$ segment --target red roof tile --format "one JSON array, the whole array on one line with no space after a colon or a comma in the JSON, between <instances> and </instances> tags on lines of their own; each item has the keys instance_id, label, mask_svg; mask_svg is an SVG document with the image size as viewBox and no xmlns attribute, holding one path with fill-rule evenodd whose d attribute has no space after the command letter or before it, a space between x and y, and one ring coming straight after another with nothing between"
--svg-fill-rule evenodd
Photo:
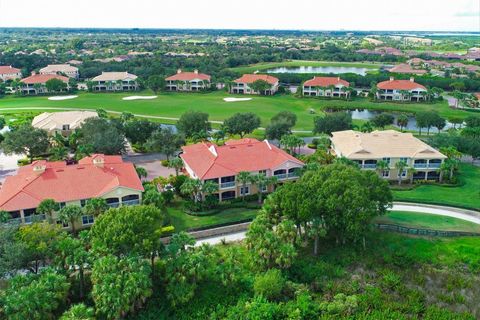
<instances>
[{"instance_id":1,"label":"red roof tile","mask_svg":"<svg viewBox=\"0 0 480 320\"><path fill-rule=\"evenodd\" d=\"M211 76L206 74L193 72L180 72L176 74L166 78L167 81L190 81L195 79L206 80L210 81L211 77Z\"/></svg>"},{"instance_id":2,"label":"red roof tile","mask_svg":"<svg viewBox=\"0 0 480 320\"><path fill-rule=\"evenodd\" d=\"M418 69L414 69L408 64L399 64L388 70L389 72L394 73L414 74L419 74L419 75L427 73L427 71L426 70Z\"/></svg>"},{"instance_id":3,"label":"red roof tile","mask_svg":"<svg viewBox=\"0 0 480 320\"><path fill-rule=\"evenodd\" d=\"M284 151L266 141L259 141L255 139L228 140L224 146L219 146L209 143L200 143L183 147L182 159L195 173L201 179L211 179L220 177L236 175L241 171L247 171L252 172L276 168L287 161L303 166L302 162Z\"/></svg>"},{"instance_id":4,"label":"red roof tile","mask_svg":"<svg viewBox=\"0 0 480 320\"><path fill-rule=\"evenodd\" d=\"M109 156L98 155L81 159L77 165L68 165L64 162L56 162L38 161L20 168L17 175L7 177L0 191L0 208L9 211L32 208L36 208L42 200L50 198L58 202L65 202L98 197L119 187L129 188L134 190L143 191L141 182L132 163L124 162L120 156ZM103 167L94 165L92 160L102 156L104 161ZM34 172L34 166L45 166L45 171L41 173Z\"/></svg>"},{"instance_id":5,"label":"red roof tile","mask_svg":"<svg viewBox=\"0 0 480 320\"><path fill-rule=\"evenodd\" d=\"M20 69L12 67L13 66L0 66L0 74L11 74L20 73L21 71Z\"/></svg>"},{"instance_id":6,"label":"red roof tile","mask_svg":"<svg viewBox=\"0 0 480 320\"><path fill-rule=\"evenodd\" d=\"M338 77L314 77L313 79L306 81L305 81L304 85L306 86L310 86L327 87L331 85L338 85L349 86L349 82L346 81Z\"/></svg>"},{"instance_id":7,"label":"red roof tile","mask_svg":"<svg viewBox=\"0 0 480 320\"><path fill-rule=\"evenodd\" d=\"M267 82L272 85L276 84L279 80L278 78L269 75L255 74L244 74L243 76L233 81L236 83L252 83L258 80L262 80Z\"/></svg>"},{"instance_id":8,"label":"red roof tile","mask_svg":"<svg viewBox=\"0 0 480 320\"><path fill-rule=\"evenodd\" d=\"M53 79L57 79L61 80L66 83L68 83L69 79L69 78L64 76L53 74L35 74L21 80L22 83L29 84L34 84L38 83L43 84L47 82L48 80Z\"/></svg>"},{"instance_id":9,"label":"red roof tile","mask_svg":"<svg viewBox=\"0 0 480 320\"><path fill-rule=\"evenodd\" d=\"M390 81L385 81L377 83L377 87L378 89L387 90L409 90L418 89L418 88L426 90L426 88L422 85L410 80L388 80Z\"/></svg>"}]
</instances>

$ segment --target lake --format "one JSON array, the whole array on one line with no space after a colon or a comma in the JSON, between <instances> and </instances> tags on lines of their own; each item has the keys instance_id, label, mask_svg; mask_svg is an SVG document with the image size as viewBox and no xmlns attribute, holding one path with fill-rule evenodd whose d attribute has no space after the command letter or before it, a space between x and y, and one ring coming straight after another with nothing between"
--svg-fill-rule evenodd
<instances>
[{"instance_id":1,"label":"lake","mask_svg":"<svg viewBox=\"0 0 480 320\"><path fill-rule=\"evenodd\" d=\"M364 109L356 109L348 111L352 116L352 119L363 120L370 120L374 118L374 117L379 114L383 112L379 111L375 111ZM415 117L412 115L408 115L408 123L405 129L410 130L418 131L419 129L417 125ZM447 129L453 128L453 124L447 121L444 130L449 130ZM395 119L394 123L396 127L396 121L399 115L400 114L391 112ZM435 132L438 130L435 128L431 128L430 131ZM426 128L422 128L422 131L426 131Z\"/></svg>"},{"instance_id":2,"label":"lake","mask_svg":"<svg viewBox=\"0 0 480 320\"><path fill-rule=\"evenodd\" d=\"M364 76L368 71L373 69L354 67L346 67L324 66L313 67L311 66L301 66L299 67L280 67L269 69L264 72L269 73L307 73L330 74L339 74L352 73Z\"/></svg>"}]
</instances>

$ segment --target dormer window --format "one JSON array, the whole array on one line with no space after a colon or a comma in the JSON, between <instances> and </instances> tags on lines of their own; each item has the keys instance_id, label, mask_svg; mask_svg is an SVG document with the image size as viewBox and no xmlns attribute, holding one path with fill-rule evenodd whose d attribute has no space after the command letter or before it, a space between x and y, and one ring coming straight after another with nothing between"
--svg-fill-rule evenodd
<instances>
[{"instance_id":1,"label":"dormer window","mask_svg":"<svg viewBox=\"0 0 480 320\"><path fill-rule=\"evenodd\" d=\"M62 124L62 129L63 131L67 131L70 130L70 125L68 124L64 124L63 126Z\"/></svg>"}]
</instances>

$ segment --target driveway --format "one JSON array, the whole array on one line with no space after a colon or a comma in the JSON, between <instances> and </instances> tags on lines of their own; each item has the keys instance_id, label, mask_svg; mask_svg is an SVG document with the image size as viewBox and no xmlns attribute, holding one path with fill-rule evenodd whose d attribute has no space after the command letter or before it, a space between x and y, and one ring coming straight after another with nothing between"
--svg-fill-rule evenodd
<instances>
[{"instance_id":1,"label":"driveway","mask_svg":"<svg viewBox=\"0 0 480 320\"><path fill-rule=\"evenodd\" d=\"M447 216L469 221L480 225L480 212L476 211L457 208L433 205L409 203L395 202L393 206L390 210L395 211L404 211L424 213ZM205 243L212 245L220 244L222 241L229 242L234 242L243 240L246 236L246 231L242 231L224 235L200 239L196 242L195 246L199 246Z\"/></svg>"}]
</instances>

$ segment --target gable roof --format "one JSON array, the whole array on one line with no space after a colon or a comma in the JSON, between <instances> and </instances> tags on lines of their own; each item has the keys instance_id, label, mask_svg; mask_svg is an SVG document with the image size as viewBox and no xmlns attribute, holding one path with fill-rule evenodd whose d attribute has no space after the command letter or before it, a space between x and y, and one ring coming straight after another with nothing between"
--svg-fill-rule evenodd
<instances>
[{"instance_id":1,"label":"gable roof","mask_svg":"<svg viewBox=\"0 0 480 320\"><path fill-rule=\"evenodd\" d=\"M51 131L57 129L62 129L62 126L68 124L70 127L70 131L81 126L85 120L89 118L98 117L97 112L91 111L66 111L64 112L55 112L51 113L45 112L35 117L32 122L32 126L37 128L46 130Z\"/></svg>"},{"instance_id":2,"label":"gable roof","mask_svg":"<svg viewBox=\"0 0 480 320\"><path fill-rule=\"evenodd\" d=\"M219 146L205 142L182 147L183 152L180 156L185 163L192 169L199 179L209 179L236 175L242 171L254 172L262 170L273 169L288 161L291 161L299 166L303 166L302 162L279 148L271 144L267 140L261 141L247 138L245 139L227 141L224 146Z\"/></svg>"},{"instance_id":3,"label":"gable roof","mask_svg":"<svg viewBox=\"0 0 480 320\"><path fill-rule=\"evenodd\" d=\"M435 149L422 141L414 137L412 133L401 133L395 130L375 131L368 133L364 133L351 130L333 132L331 140L335 150L342 156L352 159L379 159L385 157L398 158L402 157L417 158L429 158L433 157L445 159L446 157Z\"/></svg>"},{"instance_id":4,"label":"gable roof","mask_svg":"<svg viewBox=\"0 0 480 320\"><path fill-rule=\"evenodd\" d=\"M65 202L98 197L119 187L129 188L134 190L143 191L143 187L132 163L124 162L120 156L113 156L95 155L80 160L78 164L68 165L64 162L56 162L38 161L20 168L16 175L7 177L0 191L0 209L8 211L36 208L42 200L51 198L58 202ZM94 157L102 157L104 161L103 167L94 165L93 161ZM44 167L45 172L35 172L34 167Z\"/></svg>"},{"instance_id":5,"label":"gable roof","mask_svg":"<svg viewBox=\"0 0 480 320\"><path fill-rule=\"evenodd\" d=\"M338 86L340 86L339 85L348 87L350 83L344 80L339 77L317 77L315 76L314 78L304 82L305 87L306 86L310 86L327 87L331 85Z\"/></svg>"},{"instance_id":6,"label":"gable roof","mask_svg":"<svg viewBox=\"0 0 480 320\"><path fill-rule=\"evenodd\" d=\"M272 85L278 83L279 79L275 77L269 75L255 74L245 74L241 77L233 81L239 83L252 83L258 80L262 80L267 82Z\"/></svg>"},{"instance_id":7,"label":"gable roof","mask_svg":"<svg viewBox=\"0 0 480 320\"><path fill-rule=\"evenodd\" d=\"M138 78L136 75L128 73L129 72L102 72L102 74L97 76L92 79L92 81L115 81L128 79L135 80Z\"/></svg>"},{"instance_id":8,"label":"gable roof","mask_svg":"<svg viewBox=\"0 0 480 320\"><path fill-rule=\"evenodd\" d=\"M195 72L186 72L180 71L176 74L166 78L167 81L191 81L196 79L203 80L208 80L208 82L211 78L211 76L206 74Z\"/></svg>"},{"instance_id":9,"label":"gable roof","mask_svg":"<svg viewBox=\"0 0 480 320\"><path fill-rule=\"evenodd\" d=\"M427 71L426 70L418 69L414 69L408 64L400 64L398 65L397 65L392 68L388 69L389 72L394 73L414 74L419 74L419 75L427 73Z\"/></svg>"},{"instance_id":10,"label":"gable roof","mask_svg":"<svg viewBox=\"0 0 480 320\"><path fill-rule=\"evenodd\" d=\"M78 68L70 65L68 64L51 64L53 65L48 65L40 70L40 73L49 73L66 72L64 73L71 72L78 72Z\"/></svg>"},{"instance_id":11,"label":"gable roof","mask_svg":"<svg viewBox=\"0 0 480 320\"><path fill-rule=\"evenodd\" d=\"M422 89L426 90L426 87L413 81L413 79L409 80L394 80L392 77L391 79L386 81L380 82L376 85L378 89L387 90L385 89L394 90L405 90Z\"/></svg>"},{"instance_id":12,"label":"gable roof","mask_svg":"<svg viewBox=\"0 0 480 320\"><path fill-rule=\"evenodd\" d=\"M20 69L12 67L13 66L0 66L0 74L13 74L20 73L21 71Z\"/></svg>"},{"instance_id":13,"label":"gable roof","mask_svg":"<svg viewBox=\"0 0 480 320\"><path fill-rule=\"evenodd\" d=\"M40 84L44 84L49 80L54 79L58 79L66 83L68 83L69 79L68 77L55 74L35 74L21 80L22 83L29 84L34 84L38 83Z\"/></svg>"}]
</instances>

